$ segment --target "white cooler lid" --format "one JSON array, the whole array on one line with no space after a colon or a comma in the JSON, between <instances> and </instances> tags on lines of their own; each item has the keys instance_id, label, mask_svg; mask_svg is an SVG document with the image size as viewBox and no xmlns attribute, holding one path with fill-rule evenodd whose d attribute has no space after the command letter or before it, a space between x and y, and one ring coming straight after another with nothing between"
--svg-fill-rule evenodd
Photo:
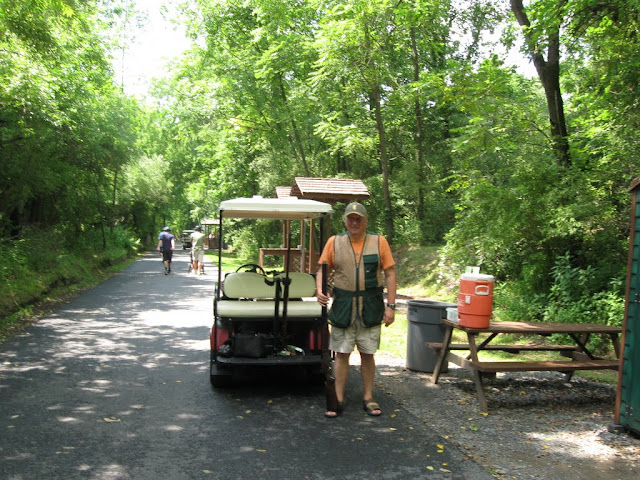
<instances>
[{"instance_id":1,"label":"white cooler lid","mask_svg":"<svg viewBox=\"0 0 640 480\"><path fill-rule=\"evenodd\" d=\"M465 273L461 275L461 279L466 280L473 280L484 281L493 282L495 278L491 275L476 273Z\"/></svg>"}]
</instances>

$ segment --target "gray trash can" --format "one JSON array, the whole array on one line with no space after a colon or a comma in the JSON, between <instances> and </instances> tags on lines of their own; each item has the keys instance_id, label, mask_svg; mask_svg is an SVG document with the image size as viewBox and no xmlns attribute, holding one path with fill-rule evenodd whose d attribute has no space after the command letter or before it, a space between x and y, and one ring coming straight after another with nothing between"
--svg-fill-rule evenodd
<instances>
[{"instance_id":1,"label":"gray trash can","mask_svg":"<svg viewBox=\"0 0 640 480\"><path fill-rule=\"evenodd\" d=\"M458 306L455 303L413 300L408 302L408 326L406 367L411 370L426 372L433 372L438 358L435 351L425 346L425 342L442 342L444 338L444 329L443 320L447 316L446 308ZM447 364L444 364L441 372L447 372Z\"/></svg>"}]
</instances>

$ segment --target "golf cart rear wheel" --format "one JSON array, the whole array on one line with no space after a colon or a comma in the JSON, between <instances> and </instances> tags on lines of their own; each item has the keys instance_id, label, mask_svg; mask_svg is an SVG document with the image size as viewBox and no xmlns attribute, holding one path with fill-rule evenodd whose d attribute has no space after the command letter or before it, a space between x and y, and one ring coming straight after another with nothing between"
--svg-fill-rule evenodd
<instances>
[{"instance_id":1,"label":"golf cart rear wheel","mask_svg":"<svg viewBox=\"0 0 640 480\"><path fill-rule=\"evenodd\" d=\"M222 387L229 386L232 381L232 373L231 369L222 367L212 360L210 370L210 381L212 386L217 388Z\"/></svg>"}]
</instances>

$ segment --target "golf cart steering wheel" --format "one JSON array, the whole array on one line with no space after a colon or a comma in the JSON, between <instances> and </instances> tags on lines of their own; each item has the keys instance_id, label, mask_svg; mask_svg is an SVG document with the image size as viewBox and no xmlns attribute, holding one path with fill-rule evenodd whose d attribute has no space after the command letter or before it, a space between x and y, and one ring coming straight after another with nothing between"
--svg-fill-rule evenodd
<instances>
[{"instance_id":1,"label":"golf cart steering wheel","mask_svg":"<svg viewBox=\"0 0 640 480\"><path fill-rule=\"evenodd\" d=\"M236 273L237 272L241 271L241 269L246 268L245 272L246 271L257 273L261 273L261 274L266 276L266 274L264 270L260 265L251 263L247 263L242 265L236 269Z\"/></svg>"}]
</instances>

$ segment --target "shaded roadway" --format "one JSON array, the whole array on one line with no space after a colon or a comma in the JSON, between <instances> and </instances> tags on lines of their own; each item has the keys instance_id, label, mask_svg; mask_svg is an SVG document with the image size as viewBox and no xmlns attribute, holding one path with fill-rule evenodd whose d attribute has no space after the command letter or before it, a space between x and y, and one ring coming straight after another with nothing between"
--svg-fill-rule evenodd
<instances>
[{"instance_id":1,"label":"shaded roadway","mask_svg":"<svg viewBox=\"0 0 640 480\"><path fill-rule=\"evenodd\" d=\"M148 254L118 274L61 307L22 334L0 345L0 479L63 479L265 479L488 479L492 477L401 406L393 397L378 390L377 399L385 412L381 418L370 418L361 410L359 375L350 375L346 413L338 419L323 418L324 400L322 388L292 374L243 379L231 388L213 390L208 381L209 342L215 267L207 265L207 276L187 276L188 253L177 251L172 274L164 276L158 254Z\"/></svg>"}]
</instances>

